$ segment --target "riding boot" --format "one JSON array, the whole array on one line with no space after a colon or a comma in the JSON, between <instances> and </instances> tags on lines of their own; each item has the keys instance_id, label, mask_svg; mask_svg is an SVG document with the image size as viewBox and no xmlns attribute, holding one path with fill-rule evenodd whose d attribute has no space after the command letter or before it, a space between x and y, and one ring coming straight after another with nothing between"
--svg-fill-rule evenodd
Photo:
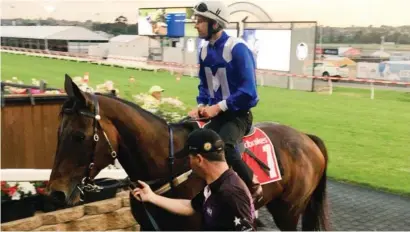
<instances>
[{"instance_id":1,"label":"riding boot","mask_svg":"<svg viewBox=\"0 0 410 232\"><path fill-rule=\"evenodd\" d=\"M257 177L249 167L247 164L245 164L243 160L236 160L232 166L234 170L241 178L244 181L248 188L251 194L253 201L254 205L255 204L261 200L262 200L263 194L263 190L261 185L257 178Z\"/></svg>"},{"instance_id":2,"label":"riding boot","mask_svg":"<svg viewBox=\"0 0 410 232\"><path fill-rule=\"evenodd\" d=\"M239 152L234 146L230 144L226 144L225 150L225 154L227 159L227 162L244 182L247 186L252 196L254 203L260 201L263 195L262 187L253 172L251 168L243 161Z\"/></svg>"},{"instance_id":3,"label":"riding boot","mask_svg":"<svg viewBox=\"0 0 410 232\"><path fill-rule=\"evenodd\" d=\"M262 200L263 196L263 190L261 185L256 175L254 173L253 175L252 181L251 183L248 187L250 190L254 204Z\"/></svg>"}]
</instances>

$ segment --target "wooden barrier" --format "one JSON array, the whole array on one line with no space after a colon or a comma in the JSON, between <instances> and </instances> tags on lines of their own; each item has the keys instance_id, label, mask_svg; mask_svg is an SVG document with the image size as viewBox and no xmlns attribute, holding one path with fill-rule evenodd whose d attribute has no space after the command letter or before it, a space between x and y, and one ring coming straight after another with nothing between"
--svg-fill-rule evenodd
<instances>
[{"instance_id":1,"label":"wooden barrier","mask_svg":"<svg viewBox=\"0 0 410 232\"><path fill-rule=\"evenodd\" d=\"M57 141L57 132L59 121L58 117L61 107L67 96L63 94L54 95L44 94L29 95L25 94L23 95L10 95L2 96L1 121L1 168L23 168L46 169L51 169L53 164Z\"/></svg>"}]
</instances>

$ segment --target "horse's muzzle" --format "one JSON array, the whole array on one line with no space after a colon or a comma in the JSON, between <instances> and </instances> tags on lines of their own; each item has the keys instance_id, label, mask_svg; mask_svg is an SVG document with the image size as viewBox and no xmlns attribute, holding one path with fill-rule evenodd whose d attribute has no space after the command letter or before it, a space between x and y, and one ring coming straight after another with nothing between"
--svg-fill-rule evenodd
<instances>
[{"instance_id":1,"label":"horse's muzzle","mask_svg":"<svg viewBox=\"0 0 410 232\"><path fill-rule=\"evenodd\" d=\"M54 204L60 206L64 206L66 204L65 199L66 201L66 196L64 192L62 191L51 191L50 196L49 194L50 199L53 203Z\"/></svg>"}]
</instances>

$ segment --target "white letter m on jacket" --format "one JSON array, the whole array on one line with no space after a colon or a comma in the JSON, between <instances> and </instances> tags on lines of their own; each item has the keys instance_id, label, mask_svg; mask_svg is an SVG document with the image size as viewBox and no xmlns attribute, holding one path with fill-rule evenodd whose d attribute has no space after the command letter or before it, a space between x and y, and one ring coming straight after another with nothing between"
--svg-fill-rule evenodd
<instances>
[{"instance_id":1,"label":"white letter m on jacket","mask_svg":"<svg viewBox=\"0 0 410 232\"><path fill-rule=\"evenodd\" d=\"M214 98L214 92L215 92L221 87L223 99L227 99L229 97L230 93L227 77L226 68L218 68L218 69L215 75L213 75L212 70L208 67L204 67L205 74L206 76L209 93L212 98Z\"/></svg>"}]
</instances>

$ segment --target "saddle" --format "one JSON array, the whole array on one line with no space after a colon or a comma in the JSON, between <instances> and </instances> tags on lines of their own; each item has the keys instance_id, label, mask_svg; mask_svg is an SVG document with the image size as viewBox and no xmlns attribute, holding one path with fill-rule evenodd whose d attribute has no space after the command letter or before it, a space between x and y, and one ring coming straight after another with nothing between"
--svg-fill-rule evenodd
<instances>
[{"instance_id":1,"label":"saddle","mask_svg":"<svg viewBox=\"0 0 410 232\"><path fill-rule=\"evenodd\" d=\"M262 160L261 161L260 154L255 154L254 149L249 148L251 147L255 147L260 146L261 143L259 142L261 137L257 138L254 138L257 140L252 141L252 137L257 130L261 131L253 125L251 125L251 127L247 130L242 138L237 144L236 147L243 158L245 162L251 169L255 171L255 167L247 160L244 157L245 154L252 158L256 163L265 173L269 175L270 172L272 172L271 167L270 167L265 163L270 163ZM195 124L195 129L203 128L207 128L207 124L211 121L196 121ZM264 141L265 143L270 142L269 138L265 135L264 137ZM258 149L256 150L260 150L262 149Z\"/></svg>"}]
</instances>

